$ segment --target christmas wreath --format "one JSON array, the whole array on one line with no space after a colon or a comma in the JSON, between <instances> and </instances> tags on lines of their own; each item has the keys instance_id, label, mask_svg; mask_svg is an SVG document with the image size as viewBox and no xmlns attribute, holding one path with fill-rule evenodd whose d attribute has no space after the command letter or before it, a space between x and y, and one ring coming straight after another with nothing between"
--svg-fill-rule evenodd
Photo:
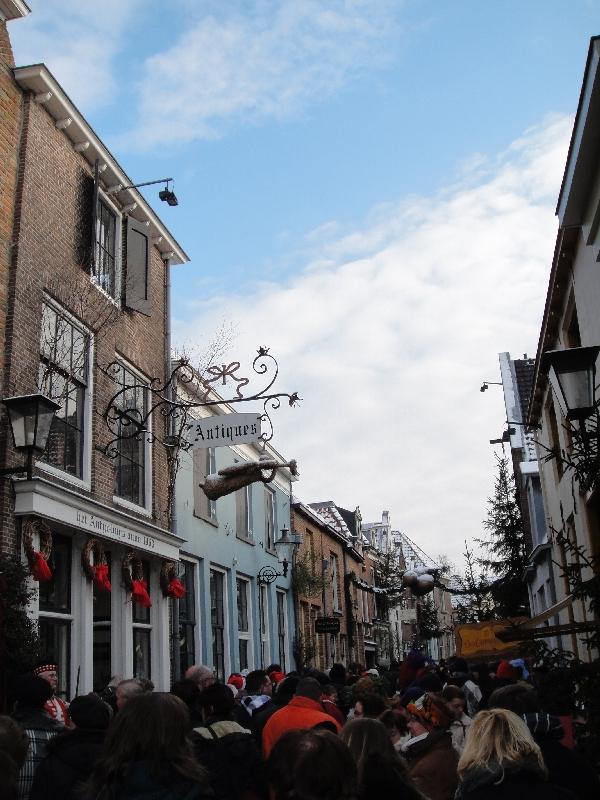
<instances>
[{"instance_id":1,"label":"christmas wreath","mask_svg":"<svg viewBox=\"0 0 600 800\"><path fill-rule=\"evenodd\" d=\"M123 582L127 590L131 595L132 601L143 607L149 608L153 605L149 595L147 583L144 577L142 563L140 559L136 557L134 552L129 552L122 562L122 572Z\"/></svg>"},{"instance_id":2,"label":"christmas wreath","mask_svg":"<svg viewBox=\"0 0 600 800\"><path fill-rule=\"evenodd\" d=\"M53 576L48 561L52 551L52 534L48 526L40 519L27 518L23 523L22 532L23 543L29 566L32 576L39 582L43 582L51 580ZM40 548L38 552L35 550L33 542L33 533L39 533Z\"/></svg>"},{"instance_id":3,"label":"christmas wreath","mask_svg":"<svg viewBox=\"0 0 600 800\"><path fill-rule=\"evenodd\" d=\"M170 597L176 599L180 599L186 594L186 590L178 576L175 562L169 561L163 561L160 574L160 585L164 597Z\"/></svg>"},{"instance_id":4,"label":"christmas wreath","mask_svg":"<svg viewBox=\"0 0 600 800\"><path fill-rule=\"evenodd\" d=\"M109 569L103 545L98 539L93 538L89 538L86 543L82 551L82 567L88 579L94 583L98 590L110 592L112 588L109 576Z\"/></svg>"}]
</instances>

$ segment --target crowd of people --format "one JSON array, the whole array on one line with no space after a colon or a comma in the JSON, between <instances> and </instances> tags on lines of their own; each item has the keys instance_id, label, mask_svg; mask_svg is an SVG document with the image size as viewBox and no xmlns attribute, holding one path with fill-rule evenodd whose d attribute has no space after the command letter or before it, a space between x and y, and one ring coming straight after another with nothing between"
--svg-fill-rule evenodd
<instances>
[{"instance_id":1,"label":"crowd of people","mask_svg":"<svg viewBox=\"0 0 600 800\"><path fill-rule=\"evenodd\" d=\"M599 800L600 782L594 768L578 755L568 718L555 717L542 708L523 661L469 666L462 658L435 665L415 650L385 671L335 663L327 674L313 669L285 674L278 663L252 672L234 673L223 684L206 665L193 665L169 692L157 692L149 680L114 678L102 693L77 696L68 704L57 695L57 665L45 662L15 683L13 714L0 717L0 797L4 800L267 800L526 800Z\"/></svg>"}]
</instances>

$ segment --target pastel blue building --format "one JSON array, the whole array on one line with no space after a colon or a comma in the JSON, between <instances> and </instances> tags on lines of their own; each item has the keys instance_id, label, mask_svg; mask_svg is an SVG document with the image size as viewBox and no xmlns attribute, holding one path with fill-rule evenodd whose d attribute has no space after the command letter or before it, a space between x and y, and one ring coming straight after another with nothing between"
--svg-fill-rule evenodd
<instances>
[{"instance_id":1,"label":"pastel blue building","mask_svg":"<svg viewBox=\"0 0 600 800\"><path fill-rule=\"evenodd\" d=\"M293 670L292 652L295 633L295 612L291 586L291 572L284 578L275 545L282 528L290 528L290 498L292 481L296 480L287 465L278 469L272 483L257 482L214 501L208 499L200 486L206 475L237 463L256 461L263 450L262 442L229 446L196 448L182 455L176 482L176 531L183 540L180 571L187 591L185 597L174 604L173 629L179 631L174 650L173 676L174 680L194 663L203 663L213 668L220 679L226 679L231 672L279 663L284 671ZM229 415L234 409L224 403L210 409L201 409L202 416ZM258 573L265 565L280 573L272 583L259 582ZM283 465L286 460L268 443L265 452Z\"/></svg>"}]
</instances>

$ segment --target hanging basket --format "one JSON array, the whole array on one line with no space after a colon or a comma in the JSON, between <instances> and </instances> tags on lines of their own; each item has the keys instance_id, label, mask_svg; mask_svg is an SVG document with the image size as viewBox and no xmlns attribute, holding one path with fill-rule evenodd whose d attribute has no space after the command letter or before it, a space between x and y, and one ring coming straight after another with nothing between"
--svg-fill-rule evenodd
<instances>
[{"instance_id":1,"label":"hanging basket","mask_svg":"<svg viewBox=\"0 0 600 800\"><path fill-rule=\"evenodd\" d=\"M22 533L23 543L28 562L29 568L34 579L40 582L45 582L51 580L53 576L52 571L48 563L52 550L52 534L50 529L42 520L35 518L28 518L23 522ZM33 537L34 533L39 534L40 547L39 551L34 550Z\"/></svg>"},{"instance_id":2,"label":"hanging basket","mask_svg":"<svg viewBox=\"0 0 600 800\"><path fill-rule=\"evenodd\" d=\"M177 567L174 561L163 561L160 574L160 585L164 597L170 597L174 599L180 599L186 594L186 590L177 573Z\"/></svg>"},{"instance_id":3,"label":"hanging basket","mask_svg":"<svg viewBox=\"0 0 600 800\"><path fill-rule=\"evenodd\" d=\"M152 602L150 598L146 581L144 578L142 564L140 559L136 557L134 552L130 552L123 560L122 565L122 572L123 582L128 592L130 592L132 601L143 607L148 608L152 607Z\"/></svg>"},{"instance_id":4,"label":"hanging basket","mask_svg":"<svg viewBox=\"0 0 600 800\"><path fill-rule=\"evenodd\" d=\"M110 592L112 588L109 576L109 569L103 545L98 539L92 538L87 540L82 552L82 567L88 580L92 581L98 590Z\"/></svg>"}]
</instances>

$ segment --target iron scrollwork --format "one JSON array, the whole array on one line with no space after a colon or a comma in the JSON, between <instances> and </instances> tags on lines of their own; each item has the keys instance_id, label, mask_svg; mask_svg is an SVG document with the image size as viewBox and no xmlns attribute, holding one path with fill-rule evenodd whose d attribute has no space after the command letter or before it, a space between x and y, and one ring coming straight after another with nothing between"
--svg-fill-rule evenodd
<instances>
[{"instance_id":1,"label":"iron scrollwork","mask_svg":"<svg viewBox=\"0 0 600 800\"><path fill-rule=\"evenodd\" d=\"M243 394L251 382L250 378L237 375L242 365L237 361L208 367L203 375L199 375L186 358L179 359L164 384L159 378L152 378L147 384L123 385L111 398L102 416L113 438L100 449L106 455L112 458L116 457L124 440L146 441L151 442L160 441L169 449L189 450L192 445L185 435L191 426L187 421L189 412L198 408L247 402L263 402L261 421L267 424L267 429L262 432L260 439L265 444L273 438L274 429L270 414L279 408L284 398L292 408L300 401L299 393L271 392L280 371L278 363L267 347L260 347L252 363L253 373L266 379L261 388L247 395ZM212 399L210 395L219 381L224 387L230 378L236 384L233 397ZM114 361L101 369L104 374L116 381L122 369L120 362ZM151 426L151 418L158 413L165 419L164 429L167 433L161 437L158 433L159 426ZM199 400L185 400L177 391L187 386L197 396Z\"/></svg>"}]
</instances>

